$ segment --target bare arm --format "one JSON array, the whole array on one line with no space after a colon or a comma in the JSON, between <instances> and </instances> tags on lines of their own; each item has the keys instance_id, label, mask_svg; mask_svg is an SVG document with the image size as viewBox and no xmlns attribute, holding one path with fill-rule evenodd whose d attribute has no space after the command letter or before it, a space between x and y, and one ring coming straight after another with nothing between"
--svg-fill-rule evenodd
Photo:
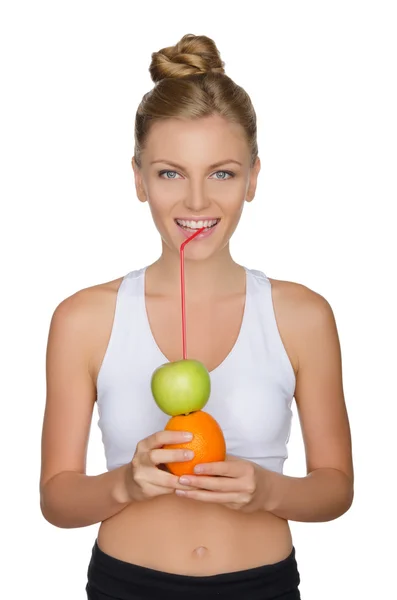
<instances>
[{"instance_id":1,"label":"bare arm","mask_svg":"<svg viewBox=\"0 0 397 600\"><path fill-rule=\"evenodd\" d=\"M313 522L328 521L339 517L349 509L353 500L353 468L350 430L343 391L341 353L336 324L331 307L324 298L308 289L303 287L300 292L304 295L300 304L297 346L299 363L295 396L301 424L306 453L307 477L291 477L276 473L262 472L261 477L263 478L264 502L266 509L278 516L287 520Z\"/></svg>"},{"instance_id":2,"label":"bare arm","mask_svg":"<svg viewBox=\"0 0 397 600\"><path fill-rule=\"evenodd\" d=\"M119 512L130 503L125 494L125 483L126 471L129 465L125 465L111 471L93 476L88 476L82 473L71 471L62 471L45 484L41 494L41 509L46 520L57 527L66 528L74 528L87 526L104 521Z\"/></svg>"},{"instance_id":3,"label":"bare arm","mask_svg":"<svg viewBox=\"0 0 397 600\"><path fill-rule=\"evenodd\" d=\"M90 361L93 345L97 343L96 329L104 314L97 313L101 305L98 289L88 288L63 301L54 312L50 328L47 352L47 395L42 437L42 458L40 484L40 503L43 516L53 525L64 528L83 527L104 521L118 513L131 503L144 501L158 495L174 493L176 488L182 488L177 477L162 468L166 462L189 460L183 449L164 449L163 445L186 442L183 432L167 431L155 432L138 443L130 462L114 470L93 476L86 475L86 455L96 391Z\"/></svg>"},{"instance_id":4,"label":"bare arm","mask_svg":"<svg viewBox=\"0 0 397 600\"><path fill-rule=\"evenodd\" d=\"M47 348L46 374L47 378L47 394L42 436L42 455L40 485L40 504L43 516L54 525L65 528L81 527L100 522L119 512L130 502L125 485L127 465L114 470L93 476L86 476L86 454L93 409L96 396L95 386L89 372L91 328L95 326L95 305L92 301L92 289L79 292L63 301L56 309L51 322Z\"/></svg>"}]
</instances>

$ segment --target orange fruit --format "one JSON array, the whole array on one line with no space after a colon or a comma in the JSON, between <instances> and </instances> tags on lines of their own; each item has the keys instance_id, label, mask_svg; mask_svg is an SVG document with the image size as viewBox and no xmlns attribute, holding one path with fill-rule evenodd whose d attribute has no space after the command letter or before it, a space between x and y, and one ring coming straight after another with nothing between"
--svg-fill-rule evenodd
<instances>
[{"instance_id":1,"label":"orange fruit","mask_svg":"<svg viewBox=\"0 0 397 600\"><path fill-rule=\"evenodd\" d=\"M226 454L226 445L223 433L221 428L215 419L205 411L199 410L186 415L180 415L172 417L165 426L165 430L182 431L192 432L193 436L192 440L184 443L163 445L164 449L189 449L194 451L194 458L188 461L176 462L167 463L167 466L170 472L178 476L190 474L194 474L193 470L196 464L221 461L225 460Z\"/></svg>"}]
</instances>

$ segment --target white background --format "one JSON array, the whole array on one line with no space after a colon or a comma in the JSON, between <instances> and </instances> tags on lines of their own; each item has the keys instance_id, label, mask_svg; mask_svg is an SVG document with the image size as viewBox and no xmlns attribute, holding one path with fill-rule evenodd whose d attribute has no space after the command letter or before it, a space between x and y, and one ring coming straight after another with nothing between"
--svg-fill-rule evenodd
<instances>
[{"instance_id":1,"label":"white background","mask_svg":"<svg viewBox=\"0 0 397 600\"><path fill-rule=\"evenodd\" d=\"M152 52L176 43L186 32L213 37L226 63L226 73L249 92L258 114L258 140L262 167L255 201L247 206L231 244L234 259L251 268L263 270L270 277L302 283L326 297L334 310L342 346L345 394L352 428L356 479L354 507L341 519L325 524L291 523L302 580L302 600L391 599L395 585L396 494L392 489L395 477L396 379L395 221L391 217L396 200L396 104L396 3L383 1L161 2L94 1L2 2L0 15L1 73L1 267L2 271L1 318L2 491L1 496L2 598L85 599L86 569L98 526L71 530L58 529L44 521L39 508L40 437L45 398L45 352L50 318L58 302L81 288L115 278L158 258L161 242L146 205L136 200L131 166L135 112L142 95L153 87L148 70ZM298 421L295 413L285 474L304 475L304 456ZM97 474L106 469L95 413L88 457L88 474Z\"/></svg>"}]
</instances>

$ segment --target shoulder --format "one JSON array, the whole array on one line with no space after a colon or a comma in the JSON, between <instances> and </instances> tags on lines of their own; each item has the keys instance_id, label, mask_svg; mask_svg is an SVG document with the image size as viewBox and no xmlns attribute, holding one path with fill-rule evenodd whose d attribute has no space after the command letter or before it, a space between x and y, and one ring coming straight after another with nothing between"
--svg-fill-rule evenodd
<instances>
[{"instance_id":1,"label":"shoulder","mask_svg":"<svg viewBox=\"0 0 397 600\"><path fill-rule=\"evenodd\" d=\"M327 299L316 291L300 283L268 278L272 287L272 296L276 319L280 328L280 333L284 335L291 351L291 358L296 372L298 371L300 359L312 335L317 336L325 334L335 330L336 326L333 311Z\"/></svg>"},{"instance_id":2,"label":"shoulder","mask_svg":"<svg viewBox=\"0 0 397 600\"><path fill-rule=\"evenodd\" d=\"M88 324L103 308L115 301L119 287L124 277L122 277L103 283L98 284L85 288L79 290L61 301L56 307L51 320L58 322L68 322L69 325L73 324L80 325Z\"/></svg>"},{"instance_id":3,"label":"shoulder","mask_svg":"<svg viewBox=\"0 0 397 600\"><path fill-rule=\"evenodd\" d=\"M52 315L49 333L49 349L59 346L67 346L72 347L87 361L91 373L96 357L97 348L101 349L108 339L112 324L118 290L124 277L120 277L113 280L81 289L61 301L56 307Z\"/></svg>"},{"instance_id":4,"label":"shoulder","mask_svg":"<svg viewBox=\"0 0 397 600\"><path fill-rule=\"evenodd\" d=\"M302 318L318 316L324 315L332 311L330 304L324 296L312 289L300 283L282 280L268 278L271 284L272 288L273 301L280 305L280 309L287 308L291 312L295 318L298 316Z\"/></svg>"}]
</instances>

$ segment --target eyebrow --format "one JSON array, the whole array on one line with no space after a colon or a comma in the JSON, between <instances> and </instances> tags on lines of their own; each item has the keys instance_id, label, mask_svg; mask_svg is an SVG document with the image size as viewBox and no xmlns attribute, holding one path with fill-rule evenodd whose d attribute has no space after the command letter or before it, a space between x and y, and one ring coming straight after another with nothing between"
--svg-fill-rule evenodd
<instances>
[{"instance_id":1,"label":"eyebrow","mask_svg":"<svg viewBox=\"0 0 397 600\"><path fill-rule=\"evenodd\" d=\"M225 159L227 160L222 160L208 166L210 167L208 168L212 169L225 164L230 163L235 163L241 166L242 166L242 163L234 159ZM151 165L157 163L165 163L182 170L185 168L178 164L168 160L162 159L156 159L149 164Z\"/></svg>"}]
</instances>

